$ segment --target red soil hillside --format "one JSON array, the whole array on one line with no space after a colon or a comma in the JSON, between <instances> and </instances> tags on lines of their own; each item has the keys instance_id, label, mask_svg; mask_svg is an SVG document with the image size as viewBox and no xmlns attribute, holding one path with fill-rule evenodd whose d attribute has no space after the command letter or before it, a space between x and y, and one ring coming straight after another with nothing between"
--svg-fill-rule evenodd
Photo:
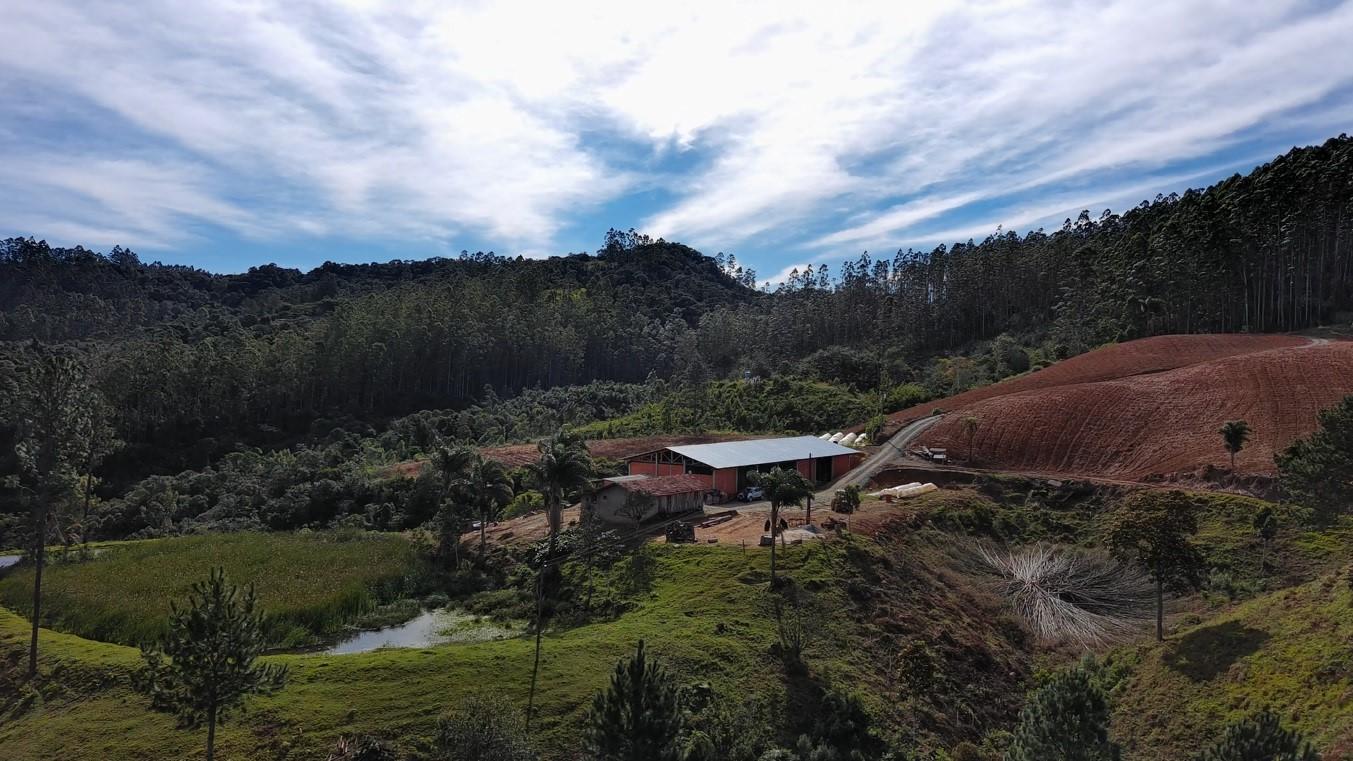
<instances>
[{"instance_id":1,"label":"red soil hillside","mask_svg":"<svg viewBox=\"0 0 1353 761\"><path fill-rule=\"evenodd\" d=\"M956 410L989 398L1031 390L1114 379L1169 370L1221 358L1271 349L1307 345L1310 339L1281 335L1193 334L1160 336L1107 346L1066 360L1037 371L940 400L925 403L890 414L889 421L896 425L929 415L937 407L947 410Z\"/></svg>"},{"instance_id":2,"label":"red soil hillside","mask_svg":"<svg viewBox=\"0 0 1353 761\"><path fill-rule=\"evenodd\" d=\"M1084 355L1015 381L990 388L985 398L965 394L932 404L949 412L919 438L922 444L948 447L954 460L966 458L968 444L961 420L970 416L979 420L973 446L976 465L1007 470L1141 480L1150 476L1192 472L1206 465L1226 466L1229 460L1217 431L1226 420L1243 419L1251 424L1252 438L1236 463L1246 473L1274 473L1273 453L1315 429L1317 413L1353 393L1353 343L1277 336L1178 336L1129 343ZM1027 389L1035 379L1055 382ZM1162 351L1167 345L1179 349L1178 354ZM1092 379L1080 382L1063 380L1078 377Z\"/></svg>"}]
</instances>

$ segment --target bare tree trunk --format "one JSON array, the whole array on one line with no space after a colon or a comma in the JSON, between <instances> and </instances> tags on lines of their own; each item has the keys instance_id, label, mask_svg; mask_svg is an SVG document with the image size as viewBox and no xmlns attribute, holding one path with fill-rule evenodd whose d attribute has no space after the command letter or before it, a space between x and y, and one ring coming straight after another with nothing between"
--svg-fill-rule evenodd
<instances>
[{"instance_id":1,"label":"bare tree trunk","mask_svg":"<svg viewBox=\"0 0 1353 761\"><path fill-rule=\"evenodd\" d=\"M88 451L85 484L81 525L81 541L84 546L88 546L89 524L89 515L92 497L92 469L94 465L94 449L91 437L91 443Z\"/></svg>"},{"instance_id":2,"label":"bare tree trunk","mask_svg":"<svg viewBox=\"0 0 1353 761\"><path fill-rule=\"evenodd\" d=\"M1159 642L1163 641L1163 581L1159 574L1156 574L1156 640Z\"/></svg>"},{"instance_id":3,"label":"bare tree trunk","mask_svg":"<svg viewBox=\"0 0 1353 761\"><path fill-rule=\"evenodd\" d=\"M479 554L481 567L484 563L486 554L486 537L487 515L487 511L481 511L480 532L480 543Z\"/></svg>"},{"instance_id":4,"label":"bare tree trunk","mask_svg":"<svg viewBox=\"0 0 1353 761\"><path fill-rule=\"evenodd\" d=\"M770 585L772 589L776 586L776 535L778 528L778 504L772 501L771 506L771 518L770 523L772 540L770 548Z\"/></svg>"},{"instance_id":5,"label":"bare tree trunk","mask_svg":"<svg viewBox=\"0 0 1353 761\"><path fill-rule=\"evenodd\" d=\"M35 567L28 674L30 680L36 676L38 667L38 644L42 598L41 593L42 576L45 562L45 544L47 532L48 509L45 504L41 509L36 523L34 556L35 560Z\"/></svg>"},{"instance_id":6,"label":"bare tree trunk","mask_svg":"<svg viewBox=\"0 0 1353 761\"><path fill-rule=\"evenodd\" d=\"M528 733L533 715L534 701L537 686L543 633L543 616L544 582L546 572L553 557L555 548L556 535L551 533L547 550L547 554L538 574L537 589L536 623L534 662L525 721L525 729Z\"/></svg>"},{"instance_id":7,"label":"bare tree trunk","mask_svg":"<svg viewBox=\"0 0 1353 761\"><path fill-rule=\"evenodd\" d=\"M207 750L206 757L207 761L213 761L214 755L214 747L217 713L216 705L212 705L208 711L208 729Z\"/></svg>"}]
</instances>

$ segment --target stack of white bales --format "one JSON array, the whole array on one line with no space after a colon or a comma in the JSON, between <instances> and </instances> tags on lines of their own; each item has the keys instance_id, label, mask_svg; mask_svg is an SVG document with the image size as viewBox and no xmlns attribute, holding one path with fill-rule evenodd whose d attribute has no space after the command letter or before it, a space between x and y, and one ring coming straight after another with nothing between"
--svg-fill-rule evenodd
<instances>
[{"instance_id":1,"label":"stack of white bales","mask_svg":"<svg viewBox=\"0 0 1353 761\"><path fill-rule=\"evenodd\" d=\"M896 498L908 498L938 490L938 487L933 483L910 482L910 483L888 488L872 493L871 496L876 497L892 496Z\"/></svg>"}]
</instances>

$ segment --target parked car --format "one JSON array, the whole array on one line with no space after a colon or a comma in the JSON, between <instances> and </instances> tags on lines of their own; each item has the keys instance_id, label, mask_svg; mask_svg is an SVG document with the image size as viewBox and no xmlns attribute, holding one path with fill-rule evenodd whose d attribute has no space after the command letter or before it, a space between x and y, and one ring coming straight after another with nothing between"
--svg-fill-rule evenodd
<instances>
[{"instance_id":1,"label":"parked car","mask_svg":"<svg viewBox=\"0 0 1353 761\"><path fill-rule=\"evenodd\" d=\"M744 502L750 502L764 499L764 491L762 487L752 486L743 489L738 495L738 499Z\"/></svg>"}]
</instances>

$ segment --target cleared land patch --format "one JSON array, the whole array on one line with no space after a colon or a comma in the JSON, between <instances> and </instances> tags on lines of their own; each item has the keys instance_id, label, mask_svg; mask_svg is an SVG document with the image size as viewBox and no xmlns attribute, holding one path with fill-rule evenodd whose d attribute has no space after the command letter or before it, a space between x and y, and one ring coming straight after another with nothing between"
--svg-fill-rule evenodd
<instances>
[{"instance_id":1,"label":"cleared land patch","mask_svg":"<svg viewBox=\"0 0 1353 761\"><path fill-rule=\"evenodd\" d=\"M1353 393L1353 342L1312 343L1307 339L1281 336L1215 337L1174 336L1108 347L1012 381L933 403L948 414L919 438L921 444L948 448L952 460L964 461L970 449L963 419L976 418L977 427L971 441L974 464L991 469L1136 480L1191 473L1206 467L1230 467L1217 430L1227 420L1244 419L1251 425L1252 437L1236 463L1242 474L1273 474L1273 454L1316 428L1317 413ZM1168 347L1184 347L1172 355Z\"/></svg>"}]
</instances>

